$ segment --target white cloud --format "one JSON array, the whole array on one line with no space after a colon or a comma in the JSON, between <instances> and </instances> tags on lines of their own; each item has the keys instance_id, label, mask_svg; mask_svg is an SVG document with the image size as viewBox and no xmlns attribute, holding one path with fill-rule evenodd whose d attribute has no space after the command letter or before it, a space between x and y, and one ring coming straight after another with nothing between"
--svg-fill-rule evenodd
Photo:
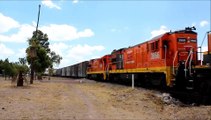
<instances>
[{"instance_id":1,"label":"white cloud","mask_svg":"<svg viewBox=\"0 0 211 120\"><path fill-rule=\"evenodd\" d=\"M50 44L50 48L53 52L54 51L61 56L62 56L63 59L62 60L61 65L58 66L64 67L67 66L83 61L88 60L92 58L96 58L95 55L105 49L104 46L100 45L91 46L86 44L82 45L79 44L74 46L67 45L63 43L55 43L51 45Z\"/></svg>"},{"instance_id":2,"label":"white cloud","mask_svg":"<svg viewBox=\"0 0 211 120\"><path fill-rule=\"evenodd\" d=\"M117 33L123 32L128 30L130 29L126 26L122 28L111 28L110 31L113 32L119 32Z\"/></svg>"},{"instance_id":3,"label":"white cloud","mask_svg":"<svg viewBox=\"0 0 211 120\"><path fill-rule=\"evenodd\" d=\"M202 46L201 49L202 52L207 52L208 50L208 46ZM198 48L198 51L200 51L200 48Z\"/></svg>"},{"instance_id":4,"label":"white cloud","mask_svg":"<svg viewBox=\"0 0 211 120\"><path fill-rule=\"evenodd\" d=\"M35 28L37 25L38 24L34 21L32 21L32 24Z\"/></svg>"},{"instance_id":5,"label":"white cloud","mask_svg":"<svg viewBox=\"0 0 211 120\"><path fill-rule=\"evenodd\" d=\"M91 55L94 53L92 52L101 51L105 49L103 46L91 46L84 44L86 45L80 45L72 46L68 52L69 57L70 56L75 56L73 57L80 56L84 56Z\"/></svg>"},{"instance_id":6,"label":"white cloud","mask_svg":"<svg viewBox=\"0 0 211 120\"><path fill-rule=\"evenodd\" d=\"M112 27L111 32L121 32L121 30L119 29L113 28Z\"/></svg>"},{"instance_id":7,"label":"white cloud","mask_svg":"<svg viewBox=\"0 0 211 120\"><path fill-rule=\"evenodd\" d=\"M113 29L112 27L111 32L116 32L118 30L114 28Z\"/></svg>"},{"instance_id":8,"label":"white cloud","mask_svg":"<svg viewBox=\"0 0 211 120\"><path fill-rule=\"evenodd\" d=\"M11 18L0 13L0 41L5 42L17 42L22 43L27 41L32 36L32 32L35 31L36 24L33 20L31 24L19 24L18 22ZM72 26L65 24L49 24L51 25L41 26L40 25L39 29L48 34L50 40L59 41L66 41L76 39L83 37L91 37L95 34L94 33L91 29L87 28L81 31L79 31L73 26ZM8 34L12 28L16 28L17 33L13 31L13 33Z\"/></svg>"},{"instance_id":9,"label":"white cloud","mask_svg":"<svg viewBox=\"0 0 211 120\"><path fill-rule=\"evenodd\" d=\"M64 24L60 25L56 24L51 24L47 26L41 26L39 29L43 31L43 32L48 34L49 39L55 41L66 41L71 40L78 39L82 37L91 37L95 34L94 33L91 29L85 29L82 31L78 31L77 28L74 27L69 25ZM32 32L36 30L35 29L34 22L31 23L34 25L26 24L20 25L18 29L18 32L11 34L8 35L0 34L0 41L5 42L17 42L21 43L25 42L32 36Z\"/></svg>"},{"instance_id":10,"label":"white cloud","mask_svg":"<svg viewBox=\"0 0 211 120\"><path fill-rule=\"evenodd\" d=\"M10 29L16 28L20 26L18 22L11 18L2 14L1 12L0 15L0 26L1 30L0 28L0 33L8 32Z\"/></svg>"},{"instance_id":11,"label":"white cloud","mask_svg":"<svg viewBox=\"0 0 211 120\"><path fill-rule=\"evenodd\" d=\"M14 33L10 35L6 35L0 34L0 41L5 42L15 42L19 43L17 42L21 43L26 42L28 39L29 38L32 36L32 33L35 29L36 28L31 25L27 24L22 24L24 25L20 25L19 29L18 27L18 32L16 33Z\"/></svg>"},{"instance_id":12,"label":"white cloud","mask_svg":"<svg viewBox=\"0 0 211 120\"><path fill-rule=\"evenodd\" d=\"M4 44L0 43L0 59L11 56L12 54L13 56L14 52L12 49L6 47ZM2 57L3 58L1 58L1 57Z\"/></svg>"},{"instance_id":13,"label":"white cloud","mask_svg":"<svg viewBox=\"0 0 211 120\"><path fill-rule=\"evenodd\" d=\"M55 53L63 56L66 54L62 54L65 52L66 52L66 51L69 47L69 46L63 43L53 43L55 44L50 44L49 46L51 50L52 51L57 52Z\"/></svg>"},{"instance_id":14,"label":"white cloud","mask_svg":"<svg viewBox=\"0 0 211 120\"><path fill-rule=\"evenodd\" d=\"M97 52L100 52L105 49L104 46L98 45L94 46L90 46L85 44L86 45L78 45L70 47L71 48L67 51L67 55L66 57L70 60L72 60L76 62L76 63L79 62L86 60L88 60L94 57L95 55L96 57ZM69 63L68 65L70 65Z\"/></svg>"},{"instance_id":15,"label":"white cloud","mask_svg":"<svg viewBox=\"0 0 211 120\"><path fill-rule=\"evenodd\" d=\"M78 37L90 37L94 35L94 32L90 29L85 29L84 31L80 32L78 32Z\"/></svg>"},{"instance_id":16,"label":"white cloud","mask_svg":"<svg viewBox=\"0 0 211 120\"><path fill-rule=\"evenodd\" d=\"M79 0L74 0L71 2L75 3L75 4L79 2Z\"/></svg>"},{"instance_id":17,"label":"white cloud","mask_svg":"<svg viewBox=\"0 0 211 120\"><path fill-rule=\"evenodd\" d=\"M209 24L208 21L204 20L200 22L200 27L203 27Z\"/></svg>"},{"instance_id":18,"label":"white cloud","mask_svg":"<svg viewBox=\"0 0 211 120\"><path fill-rule=\"evenodd\" d=\"M154 29L151 33L151 38L152 38L165 33L169 31L169 29L165 26L163 25L159 28L161 29L155 30Z\"/></svg>"},{"instance_id":19,"label":"white cloud","mask_svg":"<svg viewBox=\"0 0 211 120\"><path fill-rule=\"evenodd\" d=\"M190 25L192 26L196 26L196 23L194 22Z\"/></svg>"},{"instance_id":20,"label":"white cloud","mask_svg":"<svg viewBox=\"0 0 211 120\"><path fill-rule=\"evenodd\" d=\"M54 8L60 10L61 8L61 7L57 5L50 0L42 0L42 4L45 6L49 7L50 8Z\"/></svg>"},{"instance_id":21,"label":"white cloud","mask_svg":"<svg viewBox=\"0 0 211 120\"><path fill-rule=\"evenodd\" d=\"M66 24L59 25L55 24L51 24L48 26L43 26L39 28L45 33L47 33L50 39L56 41L64 41L76 39L83 37L90 37L94 35L94 32L90 29L86 29L82 31L77 32L79 31L74 27Z\"/></svg>"},{"instance_id":22,"label":"white cloud","mask_svg":"<svg viewBox=\"0 0 211 120\"><path fill-rule=\"evenodd\" d=\"M22 49L18 49L16 53L16 57L18 58L22 58L26 56L26 48L20 48Z\"/></svg>"},{"instance_id":23,"label":"white cloud","mask_svg":"<svg viewBox=\"0 0 211 120\"><path fill-rule=\"evenodd\" d=\"M200 48L198 48L198 51L207 52L208 51L208 47L206 46L202 46L200 50ZM201 60L202 59L203 61L203 53L198 53L198 59Z\"/></svg>"}]
</instances>

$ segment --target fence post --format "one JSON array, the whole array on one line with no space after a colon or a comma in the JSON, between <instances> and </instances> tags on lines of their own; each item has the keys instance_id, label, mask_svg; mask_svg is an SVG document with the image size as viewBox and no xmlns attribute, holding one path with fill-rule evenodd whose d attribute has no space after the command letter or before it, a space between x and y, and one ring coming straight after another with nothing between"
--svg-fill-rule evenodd
<instances>
[{"instance_id":1,"label":"fence post","mask_svg":"<svg viewBox=\"0 0 211 120\"><path fill-rule=\"evenodd\" d=\"M132 89L134 89L134 74L132 74Z\"/></svg>"}]
</instances>

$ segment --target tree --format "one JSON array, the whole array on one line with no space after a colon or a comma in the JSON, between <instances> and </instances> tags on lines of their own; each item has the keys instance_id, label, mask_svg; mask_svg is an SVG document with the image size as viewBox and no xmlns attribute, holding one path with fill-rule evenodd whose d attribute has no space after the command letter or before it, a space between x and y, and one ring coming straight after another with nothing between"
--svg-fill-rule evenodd
<instances>
[{"instance_id":1,"label":"tree","mask_svg":"<svg viewBox=\"0 0 211 120\"><path fill-rule=\"evenodd\" d=\"M53 51L50 53L51 67L53 67L53 63L57 64L61 64L60 63L62 59L63 58L58 55Z\"/></svg>"},{"instance_id":2,"label":"tree","mask_svg":"<svg viewBox=\"0 0 211 120\"><path fill-rule=\"evenodd\" d=\"M22 74L26 74L29 70L28 67L24 61L26 61L26 59L24 58L19 58L19 62L14 62L16 63L9 62L9 59L8 58L4 60L5 61L0 60L0 69L4 71L5 81L6 79L6 77L12 77L12 78L18 75L20 76L20 73L22 78ZM18 79L17 84L17 86L23 86L23 80Z\"/></svg>"},{"instance_id":3,"label":"tree","mask_svg":"<svg viewBox=\"0 0 211 120\"><path fill-rule=\"evenodd\" d=\"M3 62L4 61L0 60L0 75L1 75L5 74L3 72Z\"/></svg>"},{"instance_id":4,"label":"tree","mask_svg":"<svg viewBox=\"0 0 211 120\"><path fill-rule=\"evenodd\" d=\"M43 32L39 30L35 31L34 30L32 38L28 40L29 44L29 46L26 51L27 53L27 60L28 62L31 66L31 78L32 76L30 83L33 84L33 82L34 70L37 73L41 73L45 71L45 70L50 64L50 60L47 54L48 54L49 51L50 53L48 38L47 34L43 34ZM32 50L34 51L36 55L32 55Z\"/></svg>"},{"instance_id":5,"label":"tree","mask_svg":"<svg viewBox=\"0 0 211 120\"><path fill-rule=\"evenodd\" d=\"M27 58L19 58L19 63L23 65L26 65L27 60L25 59Z\"/></svg>"},{"instance_id":6,"label":"tree","mask_svg":"<svg viewBox=\"0 0 211 120\"><path fill-rule=\"evenodd\" d=\"M52 76L53 72L53 64L55 63L56 64L60 64L60 62L62 59L63 58L58 55L53 51L50 53L50 58L51 64L48 70L49 78L50 81L50 76Z\"/></svg>"},{"instance_id":7,"label":"tree","mask_svg":"<svg viewBox=\"0 0 211 120\"><path fill-rule=\"evenodd\" d=\"M7 77L11 77L15 75L16 73L16 69L14 68L13 70L14 65L13 67L12 63L10 63L8 58L4 60L1 66L2 66L2 68L4 72L5 79L5 81Z\"/></svg>"},{"instance_id":8,"label":"tree","mask_svg":"<svg viewBox=\"0 0 211 120\"><path fill-rule=\"evenodd\" d=\"M24 77L23 79L23 74L27 74L27 73L29 70L28 66L26 64L26 58L19 58L19 62L18 62L14 65L17 67L15 67L17 70L19 75L18 76L17 86L23 86L23 81Z\"/></svg>"},{"instance_id":9,"label":"tree","mask_svg":"<svg viewBox=\"0 0 211 120\"><path fill-rule=\"evenodd\" d=\"M43 33L42 31L38 30L36 31L38 32L34 31L33 34L32 38L28 40L29 44L29 46L26 50L27 56L27 60L28 62L31 66L31 74L33 78L34 71L39 75L40 75L45 72L46 68L53 67L53 63L59 63L62 58L58 55L55 54L55 52L51 52L50 47L49 49L48 35ZM34 54L36 55L32 55L32 50L34 50ZM31 84L33 84L33 81L30 81ZM37 77L40 78L40 76Z\"/></svg>"}]
</instances>

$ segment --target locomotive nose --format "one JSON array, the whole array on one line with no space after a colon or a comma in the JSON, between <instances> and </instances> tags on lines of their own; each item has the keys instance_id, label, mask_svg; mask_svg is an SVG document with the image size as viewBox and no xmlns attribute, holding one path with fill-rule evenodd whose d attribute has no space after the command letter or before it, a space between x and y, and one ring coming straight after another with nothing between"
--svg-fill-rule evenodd
<instances>
[{"instance_id":1,"label":"locomotive nose","mask_svg":"<svg viewBox=\"0 0 211 120\"><path fill-rule=\"evenodd\" d=\"M190 51L193 47L192 46L188 46L186 47L185 45L185 50L188 51Z\"/></svg>"}]
</instances>

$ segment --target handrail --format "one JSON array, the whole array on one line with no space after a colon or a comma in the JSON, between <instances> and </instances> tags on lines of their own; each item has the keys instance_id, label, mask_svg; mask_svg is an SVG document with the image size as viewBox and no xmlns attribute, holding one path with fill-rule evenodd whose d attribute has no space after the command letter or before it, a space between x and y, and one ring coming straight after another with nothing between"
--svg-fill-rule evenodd
<instances>
[{"instance_id":1,"label":"handrail","mask_svg":"<svg viewBox=\"0 0 211 120\"><path fill-rule=\"evenodd\" d=\"M191 50L192 53L190 58L189 65L189 75L191 75L191 69L192 69L191 65L193 57L193 51Z\"/></svg>"},{"instance_id":2,"label":"handrail","mask_svg":"<svg viewBox=\"0 0 211 120\"><path fill-rule=\"evenodd\" d=\"M167 58L166 60L167 52L167 47L168 46L164 45L165 51L165 67L167 67Z\"/></svg>"},{"instance_id":3,"label":"handrail","mask_svg":"<svg viewBox=\"0 0 211 120\"><path fill-rule=\"evenodd\" d=\"M197 47L200 48L200 65L202 65L202 47Z\"/></svg>"},{"instance_id":4,"label":"handrail","mask_svg":"<svg viewBox=\"0 0 211 120\"><path fill-rule=\"evenodd\" d=\"M176 51L173 62L173 74L175 75L174 65L178 52L179 51Z\"/></svg>"},{"instance_id":5,"label":"handrail","mask_svg":"<svg viewBox=\"0 0 211 120\"><path fill-rule=\"evenodd\" d=\"M106 67L106 73L108 76L109 70L109 63Z\"/></svg>"},{"instance_id":6,"label":"handrail","mask_svg":"<svg viewBox=\"0 0 211 120\"><path fill-rule=\"evenodd\" d=\"M185 62L185 77L187 77L187 64L188 60L192 55L193 52L192 51L193 47L192 49L191 47L190 52L188 56L186 61ZM188 61L191 62L193 60ZM189 65L189 67L190 67L190 66Z\"/></svg>"}]
</instances>

